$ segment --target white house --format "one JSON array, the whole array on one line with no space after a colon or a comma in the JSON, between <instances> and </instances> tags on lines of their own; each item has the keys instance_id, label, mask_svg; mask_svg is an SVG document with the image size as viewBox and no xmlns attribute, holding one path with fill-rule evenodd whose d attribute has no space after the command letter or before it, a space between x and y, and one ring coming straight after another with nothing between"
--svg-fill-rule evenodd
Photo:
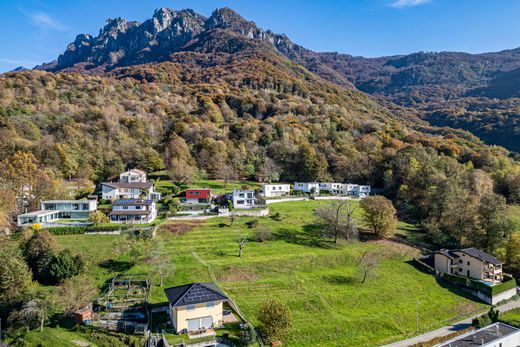
<instances>
[{"instance_id":1,"label":"white house","mask_svg":"<svg viewBox=\"0 0 520 347\"><path fill-rule=\"evenodd\" d=\"M474 346L485 347L516 347L520 346L520 329L514 327L500 322L497 322L477 330L469 332L442 343L436 345L435 347L470 347Z\"/></svg>"},{"instance_id":2,"label":"white house","mask_svg":"<svg viewBox=\"0 0 520 347\"><path fill-rule=\"evenodd\" d=\"M341 183L321 182L319 185L320 191L324 190L328 191L333 194L337 194L340 195L345 194L345 192L346 184Z\"/></svg>"},{"instance_id":3,"label":"white house","mask_svg":"<svg viewBox=\"0 0 520 347\"><path fill-rule=\"evenodd\" d=\"M155 202L153 200L131 199L117 199L112 204L112 210L109 215L111 222L118 223L149 223L155 220L157 213Z\"/></svg>"},{"instance_id":4,"label":"white house","mask_svg":"<svg viewBox=\"0 0 520 347\"><path fill-rule=\"evenodd\" d=\"M358 197L364 197L369 196L371 191L371 187L368 185L360 185L359 184L357 193Z\"/></svg>"},{"instance_id":5,"label":"white house","mask_svg":"<svg viewBox=\"0 0 520 347\"><path fill-rule=\"evenodd\" d=\"M320 183L316 182L295 182L294 185L294 190L297 190L302 191L308 193L312 193L318 195L319 195L320 191Z\"/></svg>"},{"instance_id":6,"label":"white house","mask_svg":"<svg viewBox=\"0 0 520 347\"><path fill-rule=\"evenodd\" d=\"M285 196L290 194L290 188L291 190L290 184L265 184L262 186L262 190L263 196L267 198L270 197Z\"/></svg>"},{"instance_id":7,"label":"white house","mask_svg":"<svg viewBox=\"0 0 520 347\"><path fill-rule=\"evenodd\" d=\"M161 197L161 193L156 192L154 186L152 182L103 182L101 184L102 198L106 200L127 199L136 199L143 198L158 201Z\"/></svg>"},{"instance_id":8,"label":"white house","mask_svg":"<svg viewBox=\"0 0 520 347\"><path fill-rule=\"evenodd\" d=\"M125 172L121 174L120 173L119 182L123 183L140 182L147 182L147 177L146 172L143 171L138 169L132 169L130 170Z\"/></svg>"},{"instance_id":9,"label":"white house","mask_svg":"<svg viewBox=\"0 0 520 347\"><path fill-rule=\"evenodd\" d=\"M231 198L233 205L234 208L252 208L256 205L257 199L255 195L255 191L251 190L234 190L232 194Z\"/></svg>"},{"instance_id":10,"label":"white house","mask_svg":"<svg viewBox=\"0 0 520 347\"><path fill-rule=\"evenodd\" d=\"M51 223L59 219L72 219L76 220L81 219L87 220L89 213L97 210L97 200L48 200L46 201L41 201L40 210L28 213L18 215L17 220L18 226L29 226L33 224Z\"/></svg>"}]
</instances>

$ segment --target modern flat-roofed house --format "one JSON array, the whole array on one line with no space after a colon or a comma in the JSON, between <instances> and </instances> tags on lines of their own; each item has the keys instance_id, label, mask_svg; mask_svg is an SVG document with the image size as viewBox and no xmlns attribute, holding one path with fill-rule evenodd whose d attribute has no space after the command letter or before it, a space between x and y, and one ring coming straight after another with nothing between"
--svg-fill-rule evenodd
<instances>
[{"instance_id":1,"label":"modern flat-roofed house","mask_svg":"<svg viewBox=\"0 0 520 347\"><path fill-rule=\"evenodd\" d=\"M360 197L364 197L369 196L369 195L371 191L371 187L368 185L359 185L357 191L357 196Z\"/></svg>"},{"instance_id":2,"label":"modern flat-roofed house","mask_svg":"<svg viewBox=\"0 0 520 347\"><path fill-rule=\"evenodd\" d=\"M211 283L194 283L168 288L164 290L169 302L169 313L174 330L178 333L186 333L195 332L204 329L209 329L223 325L223 303L228 300L227 296L221 292L217 286Z\"/></svg>"},{"instance_id":3,"label":"modern flat-roofed house","mask_svg":"<svg viewBox=\"0 0 520 347\"><path fill-rule=\"evenodd\" d=\"M465 249L445 250L441 250L435 253L434 258L436 271L443 273L457 275L479 280L495 283L501 282L503 278L502 268L503 262L491 255L475 248L463 248Z\"/></svg>"},{"instance_id":4,"label":"modern flat-roofed house","mask_svg":"<svg viewBox=\"0 0 520 347\"><path fill-rule=\"evenodd\" d=\"M34 224L51 223L59 219L73 219L77 220L82 219L88 219L89 213L97 210L97 200L47 200L45 201L41 201L40 210L19 215L18 214L17 221L18 226L28 226Z\"/></svg>"},{"instance_id":5,"label":"modern flat-roofed house","mask_svg":"<svg viewBox=\"0 0 520 347\"><path fill-rule=\"evenodd\" d=\"M320 184L316 182L295 182L294 185L294 190L297 190L305 192L319 195L320 191Z\"/></svg>"},{"instance_id":6,"label":"modern flat-roofed house","mask_svg":"<svg viewBox=\"0 0 520 347\"><path fill-rule=\"evenodd\" d=\"M138 169L132 169L120 174L119 178L119 182L123 183L140 182L147 182L147 177L146 172L143 171Z\"/></svg>"},{"instance_id":7,"label":"modern flat-roofed house","mask_svg":"<svg viewBox=\"0 0 520 347\"><path fill-rule=\"evenodd\" d=\"M181 203L183 204L196 205L205 205L210 203L211 201L211 189L202 188L200 189L187 189L185 192L185 196L181 198Z\"/></svg>"},{"instance_id":8,"label":"modern flat-roofed house","mask_svg":"<svg viewBox=\"0 0 520 347\"><path fill-rule=\"evenodd\" d=\"M161 199L161 194L155 191L154 186L152 182L102 182L101 185L102 194L102 198L106 200L127 199L138 199L143 198L157 201Z\"/></svg>"},{"instance_id":9,"label":"modern flat-roofed house","mask_svg":"<svg viewBox=\"0 0 520 347\"><path fill-rule=\"evenodd\" d=\"M255 191L253 190L234 190L231 195L231 198L234 209L235 208L241 209L252 208L256 205L257 200Z\"/></svg>"},{"instance_id":10,"label":"modern flat-roofed house","mask_svg":"<svg viewBox=\"0 0 520 347\"><path fill-rule=\"evenodd\" d=\"M156 219L157 212L154 200L130 199L119 199L112 202L112 209L109 215L110 221L116 223L150 223Z\"/></svg>"},{"instance_id":11,"label":"modern flat-roofed house","mask_svg":"<svg viewBox=\"0 0 520 347\"><path fill-rule=\"evenodd\" d=\"M520 329L500 322L497 322L477 330L469 332L442 343L436 345L435 347L516 347L520 346Z\"/></svg>"},{"instance_id":12,"label":"modern flat-roofed house","mask_svg":"<svg viewBox=\"0 0 520 347\"><path fill-rule=\"evenodd\" d=\"M333 194L342 195L340 194L345 194L345 184L341 183L321 182L319 185L320 191L324 190L328 191Z\"/></svg>"},{"instance_id":13,"label":"modern flat-roofed house","mask_svg":"<svg viewBox=\"0 0 520 347\"><path fill-rule=\"evenodd\" d=\"M264 184L262 187L262 192L264 197L269 198L267 197L272 197L285 196L290 194L290 188L291 190L290 184Z\"/></svg>"}]
</instances>

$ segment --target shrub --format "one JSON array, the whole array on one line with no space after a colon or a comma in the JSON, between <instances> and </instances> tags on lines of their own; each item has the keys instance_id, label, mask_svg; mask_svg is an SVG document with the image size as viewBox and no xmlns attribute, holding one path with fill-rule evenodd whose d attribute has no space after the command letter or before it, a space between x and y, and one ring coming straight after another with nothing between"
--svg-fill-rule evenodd
<instances>
[{"instance_id":1,"label":"shrub","mask_svg":"<svg viewBox=\"0 0 520 347\"><path fill-rule=\"evenodd\" d=\"M251 323L247 323L243 326L243 330L239 332L239 340L241 345L244 346L248 346L253 344L256 340L256 332L252 324Z\"/></svg>"},{"instance_id":2,"label":"shrub","mask_svg":"<svg viewBox=\"0 0 520 347\"><path fill-rule=\"evenodd\" d=\"M105 223L109 223L110 220L106 214L100 211L89 212L89 216L88 220L95 225L103 224Z\"/></svg>"},{"instance_id":3,"label":"shrub","mask_svg":"<svg viewBox=\"0 0 520 347\"><path fill-rule=\"evenodd\" d=\"M250 221L246 222L246 225L250 228L255 228L257 227L259 223L257 219Z\"/></svg>"},{"instance_id":4,"label":"shrub","mask_svg":"<svg viewBox=\"0 0 520 347\"><path fill-rule=\"evenodd\" d=\"M273 238L273 236L271 232L267 227L263 226L254 231L253 238L255 242L262 242L266 241L274 239Z\"/></svg>"},{"instance_id":5,"label":"shrub","mask_svg":"<svg viewBox=\"0 0 520 347\"><path fill-rule=\"evenodd\" d=\"M87 231L87 227L83 226L65 226L63 227L54 227L46 229L47 230L52 234L55 235L66 235L83 234Z\"/></svg>"},{"instance_id":6,"label":"shrub","mask_svg":"<svg viewBox=\"0 0 520 347\"><path fill-rule=\"evenodd\" d=\"M55 255L52 255L47 265L48 267L49 280L55 283L61 283L65 280L79 274L83 271L84 267L84 263L81 256L77 255L73 256L70 250L66 249Z\"/></svg>"},{"instance_id":7,"label":"shrub","mask_svg":"<svg viewBox=\"0 0 520 347\"><path fill-rule=\"evenodd\" d=\"M276 221L282 221L282 217L280 213L278 212L276 212L271 218Z\"/></svg>"},{"instance_id":8,"label":"shrub","mask_svg":"<svg viewBox=\"0 0 520 347\"><path fill-rule=\"evenodd\" d=\"M283 303L270 299L266 299L261 305L257 317L261 324L261 334L267 343L271 343L275 341L284 339L288 334L292 327L292 315L288 308Z\"/></svg>"}]
</instances>

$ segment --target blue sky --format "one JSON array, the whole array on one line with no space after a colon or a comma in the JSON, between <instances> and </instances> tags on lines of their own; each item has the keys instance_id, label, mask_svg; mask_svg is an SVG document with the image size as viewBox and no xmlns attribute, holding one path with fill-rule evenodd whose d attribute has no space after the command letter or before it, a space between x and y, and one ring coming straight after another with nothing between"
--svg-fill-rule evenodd
<instances>
[{"instance_id":1,"label":"blue sky","mask_svg":"<svg viewBox=\"0 0 520 347\"><path fill-rule=\"evenodd\" d=\"M55 59L79 33L97 34L107 18L121 17L131 20L143 21L152 16L154 9L164 7L177 9L188 8L207 16L216 8L227 6L236 10L247 19L255 21L260 27L287 34L293 41L316 51L333 51L369 57L409 53L419 51L463 51L475 53L520 47L520 1L516 0L309 0L87 0L0 0L0 73L21 65L28 67Z\"/></svg>"}]
</instances>

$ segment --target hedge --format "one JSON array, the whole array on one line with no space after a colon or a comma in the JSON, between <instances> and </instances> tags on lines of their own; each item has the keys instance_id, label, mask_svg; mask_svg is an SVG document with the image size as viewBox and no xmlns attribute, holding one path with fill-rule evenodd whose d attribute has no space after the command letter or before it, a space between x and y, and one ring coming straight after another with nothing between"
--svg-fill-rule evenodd
<instances>
[{"instance_id":1,"label":"hedge","mask_svg":"<svg viewBox=\"0 0 520 347\"><path fill-rule=\"evenodd\" d=\"M479 281L467 278L462 276L456 275L446 274L442 274L442 278L450 282L464 287L468 287L479 291L485 295L491 297L495 296L503 292L516 287L516 283L515 279L510 276L503 274L504 280L499 284L491 286L485 284Z\"/></svg>"},{"instance_id":2,"label":"hedge","mask_svg":"<svg viewBox=\"0 0 520 347\"><path fill-rule=\"evenodd\" d=\"M58 235L65 235L84 234L87 232L99 232L120 230L120 229L124 230L129 229L133 227L133 225L123 224L111 224L113 225L83 226L74 226L52 227L47 229L51 234Z\"/></svg>"}]
</instances>

